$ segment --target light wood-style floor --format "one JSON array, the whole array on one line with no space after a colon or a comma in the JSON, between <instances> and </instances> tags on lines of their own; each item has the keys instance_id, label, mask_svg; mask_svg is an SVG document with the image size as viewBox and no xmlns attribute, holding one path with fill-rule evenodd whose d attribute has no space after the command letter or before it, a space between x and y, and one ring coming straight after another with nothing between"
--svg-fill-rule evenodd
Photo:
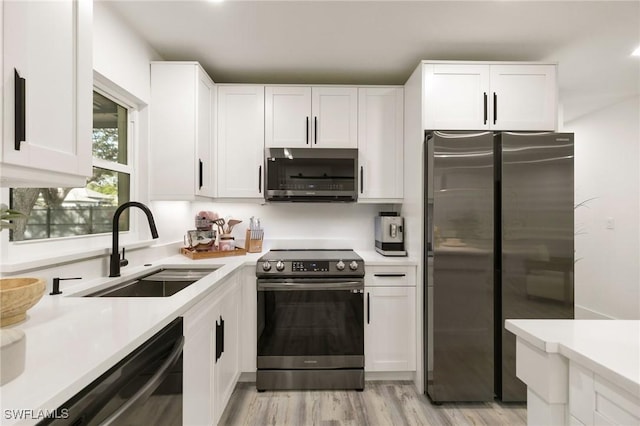
<instances>
[{"instance_id":1,"label":"light wood-style floor","mask_svg":"<svg viewBox=\"0 0 640 426\"><path fill-rule=\"evenodd\" d=\"M357 426L448 425L486 425L491 426L504 425L513 426L526 424L526 405L521 403L449 403L438 405L431 404L426 396L418 394L412 382L386 382L367 381L363 392L351 391L281 391L260 393L256 391L255 383L243 382L238 383L223 415L219 425L253 425L257 426L278 425L304 426L309 425L335 426L342 425Z\"/></svg>"}]
</instances>

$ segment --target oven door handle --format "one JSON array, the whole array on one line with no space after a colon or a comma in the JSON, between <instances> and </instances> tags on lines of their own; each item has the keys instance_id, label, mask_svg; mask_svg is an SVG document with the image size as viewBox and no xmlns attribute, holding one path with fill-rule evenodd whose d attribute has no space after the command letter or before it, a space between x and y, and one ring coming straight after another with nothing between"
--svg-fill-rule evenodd
<instances>
[{"instance_id":1,"label":"oven door handle","mask_svg":"<svg viewBox=\"0 0 640 426\"><path fill-rule=\"evenodd\" d=\"M257 286L257 291L272 290L284 290L288 291L293 290L364 290L364 285L363 281L330 281L314 280L312 281L274 281L264 282L258 281Z\"/></svg>"},{"instance_id":2,"label":"oven door handle","mask_svg":"<svg viewBox=\"0 0 640 426\"><path fill-rule=\"evenodd\" d=\"M118 424L119 419L124 415L139 402L141 403L147 400L149 396L153 393L169 374L170 370L182 354L185 339L182 335L177 341L170 354L160 367L144 385L132 396L115 412L102 422L101 421L100 426L113 425Z\"/></svg>"}]
</instances>

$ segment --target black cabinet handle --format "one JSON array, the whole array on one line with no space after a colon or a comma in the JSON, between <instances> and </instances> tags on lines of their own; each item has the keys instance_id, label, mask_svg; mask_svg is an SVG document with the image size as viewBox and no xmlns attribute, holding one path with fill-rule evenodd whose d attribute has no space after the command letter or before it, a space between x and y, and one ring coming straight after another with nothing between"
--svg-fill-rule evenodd
<instances>
[{"instance_id":1,"label":"black cabinet handle","mask_svg":"<svg viewBox=\"0 0 640 426\"><path fill-rule=\"evenodd\" d=\"M484 92L484 122L485 126L487 124L488 116L488 97L486 92Z\"/></svg>"},{"instance_id":2,"label":"black cabinet handle","mask_svg":"<svg viewBox=\"0 0 640 426\"><path fill-rule=\"evenodd\" d=\"M495 91L493 94L493 124L496 124L497 118L497 95Z\"/></svg>"},{"instance_id":3,"label":"black cabinet handle","mask_svg":"<svg viewBox=\"0 0 640 426\"><path fill-rule=\"evenodd\" d=\"M216 364L221 355L221 327L217 320L216 319L215 326L215 362Z\"/></svg>"},{"instance_id":4,"label":"black cabinet handle","mask_svg":"<svg viewBox=\"0 0 640 426\"><path fill-rule=\"evenodd\" d=\"M224 350L224 321L220 315L220 324L216 319L216 329L215 331L216 347L215 364L220 359Z\"/></svg>"},{"instance_id":5,"label":"black cabinet handle","mask_svg":"<svg viewBox=\"0 0 640 426\"><path fill-rule=\"evenodd\" d=\"M363 166L361 166L360 169L360 192L362 195L363 191L363 179L364 181L363 174Z\"/></svg>"},{"instance_id":6,"label":"black cabinet handle","mask_svg":"<svg viewBox=\"0 0 640 426\"><path fill-rule=\"evenodd\" d=\"M306 144L309 144L309 116L307 116L306 119Z\"/></svg>"},{"instance_id":7,"label":"black cabinet handle","mask_svg":"<svg viewBox=\"0 0 640 426\"><path fill-rule=\"evenodd\" d=\"M14 150L20 150L21 142L26 141L26 79L21 77L16 69L14 67L15 95L15 129Z\"/></svg>"},{"instance_id":8,"label":"black cabinet handle","mask_svg":"<svg viewBox=\"0 0 640 426\"><path fill-rule=\"evenodd\" d=\"M317 137L318 131L318 121L317 116L314 116L314 144L317 144L318 136Z\"/></svg>"},{"instance_id":9,"label":"black cabinet handle","mask_svg":"<svg viewBox=\"0 0 640 426\"><path fill-rule=\"evenodd\" d=\"M370 322L370 293L367 293L367 324L371 323Z\"/></svg>"},{"instance_id":10,"label":"black cabinet handle","mask_svg":"<svg viewBox=\"0 0 640 426\"><path fill-rule=\"evenodd\" d=\"M220 315L221 331L221 357L224 352L225 342L224 334L225 336L225 323L222 317Z\"/></svg>"},{"instance_id":11,"label":"black cabinet handle","mask_svg":"<svg viewBox=\"0 0 640 426\"><path fill-rule=\"evenodd\" d=\"M258 185L259 193L262 193L262 165L259 166L258 181Z\"/></svg>"},{"instance_id":12,"label":"black cabinet handle","mask_svg":"<svg viewBox=\"0 0 640 426\"><path fill-rule=\"evenodd\" d=\"M202 189L203 183L203 162L200 158L199 160L199 189Z\"/></svg>"},{"instance_id":13,"label":"black cabinet handle","mask_svg":"<svg viewBox=\"0 0 640 426\"><path fill-rule=\"evenodd\" d=\"M404 277L407 275L403 273L380 273L378 274L374 274L374 276L379 277Z\"/></svg>"}]
</instances>

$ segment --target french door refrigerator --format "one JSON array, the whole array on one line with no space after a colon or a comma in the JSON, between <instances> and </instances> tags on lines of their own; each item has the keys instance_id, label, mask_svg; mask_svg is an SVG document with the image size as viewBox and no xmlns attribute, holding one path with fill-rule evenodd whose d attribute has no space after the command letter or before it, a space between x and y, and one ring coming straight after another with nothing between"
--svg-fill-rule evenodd
<instances>
[{"instance_id":1,"label":"french door refrigerator","mask_svg":"<svg viewBox=\"0 0 640 426\"><path fill-rule=\"evenodd\" d=\"M490 401L497 397L504 401L526 401L526 386L515 376L515 337L504 329L504 319L529 318L573 318L574 207L573 150L573 133L541 133L426 131L424 151L425 225L425 379L427 395L435 402L456 401Z\"/></svg>"}]
</instances>

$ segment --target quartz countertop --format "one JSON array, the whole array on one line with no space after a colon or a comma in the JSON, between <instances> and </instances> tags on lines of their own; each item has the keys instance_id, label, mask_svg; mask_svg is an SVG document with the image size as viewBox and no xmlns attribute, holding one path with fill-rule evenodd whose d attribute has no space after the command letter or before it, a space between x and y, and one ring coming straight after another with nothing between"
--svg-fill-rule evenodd
<instances>
[{"instance_id":1,"label":"quartz countertop","mask_svg":"<svg viewBox=\"0 0 640 426\"><path fill-rule=\"evenodd\" d=\"M505 325L508 330L531 345L548 353L558 353L590 370L640 398L640 321L636 320L507 320Z\"/></svg>"},{"instance_id":2,"label":"quartz countertop","mask_svg":"<svg viewBox=\"0 0 640 426\"><path fill-rule=\"evenodd\" d=\"M243 256L216 258L195 261L181 255L160 259L149 266L123 268L120 282L162 266L196 265L202 267L217 265L222 266L204 278L172 296L165 298L88 298L79 296L113 285L115 278L101 278L66 287L64 295L54 296L47 295L27 313L27 320L2 330L18 330L25 333L26 351L24 371L16 378L0 387L1 423L5 425L18 424L34 424L41 420L42 410L54 410L151 337L178 316L182 315L204 297L215 290L226 277L245 265L253 265L265 253L254 253ZM385 257L374 251L356 251L368 265L416 266L417 260L406 257ZM27 410L18 420L13 410Z\"/></svg>"}]
</instances>

